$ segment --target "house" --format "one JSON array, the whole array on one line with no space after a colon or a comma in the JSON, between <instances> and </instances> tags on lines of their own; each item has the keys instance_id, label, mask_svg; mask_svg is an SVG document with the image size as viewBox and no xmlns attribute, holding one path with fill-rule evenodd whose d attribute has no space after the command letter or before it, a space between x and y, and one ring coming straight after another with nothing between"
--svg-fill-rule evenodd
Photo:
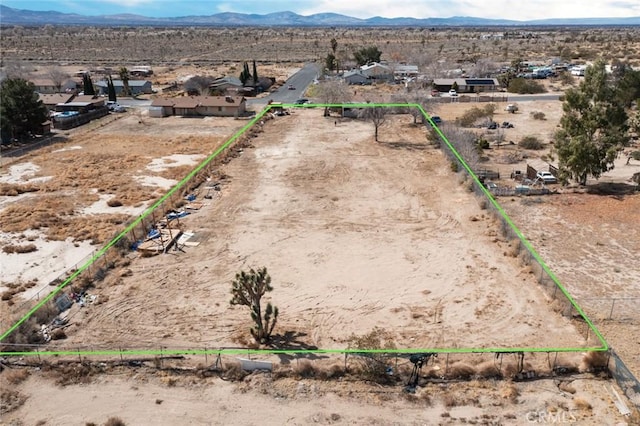
<instances>
[{"instance_id":1,"label":"house","mask_svg":"<svg viewBox=\"0 0 640 426\"><path fill-rule=\"evenodd\" d=\"M197 110L200 115L209 116L235 116L242 115L246 110L246 102L244 97L240 96L199 96L199 103Z\"/></svg>"},{"instance_id":2,"label":"house","mask_svg":"<svg viewBox=\"0 0 640 426\"><path fill-rule=\"evenodd\" d=\"M145 80L129 80L128 85L132 95L145 94L151 94L153 90L151 81ZM98 89L100 95L108 95L108 90L107 81L102 80L97 82L94 84ZM113 80L114 88L117 96L121 96L124 92L124 85L122 80Z\"/></svg>"},{"instance_id":3,"label":"house","mask_svg":"<svg viewBox=\"0 0 640 426\"><path fill-rule=\"evenodd\" d=\"M74 94L69 93L65 93L45 94L39 93L39 100L43 102L43 103L50 111L55 110L57 104L64 104L70 101L74 98Z\"/></svg>"},{"instance_id":4,"label":"house","mask_svg":"<svg viewBox=\"0 0 640 426\"><path fill-rule=\"evenodd\" d=\"M433 84L433 88L441 92L446 92L452 89L455 83L458 93L474 93L490 91L496 91L499 89L500 85L497 79L493 78L457 78L453 79L434 79Z\"/></svg>"},{"instance_id":5,"label":"house","mask_svg":"<svg viewBox=\"0 0 640 426\"><path fill-rule=\"evenodd\" d=\"M394 77L398 78L411 77L417 77L419 73L418 66L412 65L401 64L396 66L393 71Z\"/></svg>"},{"instance_id":6,"label":"house","mask_svg":"<svg viewBox=\"0 0 640 426\"><path fill-rule=\"evenodd\" d=\"M174 115L183 116L198 116L197 108L199 104L197 97L193 96L187 96L176 98L173 105Z\"/></svg>"},{"instance_id":7,"label":"house","mask_svg":"<svg viewBox=\"0 0 640 426\"><path fill-rule=\"evenodd\" d=\"M360 70L362 74L371 79L378 80L391 80L393 77L393 73L390 67L376 62L374 62L369 64L361 66Z\"/></svg>"},{"instance_id":8,"label":"house","mask_svg":"<svg viewBox=\"0 0 640 426\"><path fill-rule=\"evenodd\" d=\"M358 85L371 84L371 79L363 74L360 70L354 70L352 71L348 71L343 74L343 79L347 84L354 85Z\"/></svg>"},{"instance_id":9,"label":"house","mask_svg":"<svg viewBox=\"0 0 640 426\"><path fill-rule=\"evenodd\" d=\"M239 78L232 76L227 76L214 80L209 86L210 92L215 93L219 93L223 94L230 90L238 91L243 88L243 85Z\"/></svg>"},{"instance_id":10,"label":"house","mask_svg":"<svg viewBox=\"0 0 640 426\"><path fill-rule=\"evenodd\" d=\"M77 82L71 79L68 79L63 82L62 81L59 90L54 81L50 79L35 79L31 80L35 87L35 92L45 94L50 94L62 92L66 92L67 93L75 91L77 87Z\"/></svg>"},{"instance_id":11,"label":"house","mask_svg":"<svg viewBox=\"0 0 640 426\"><path fill-rule=\"evenodd\" d=\"M157 99L152 102L150 113L154 116L160 116L173 110L173 115L184 116L225 116L229 117L243 115L246 111L246 101L244 97L240 96L187 96L171 99ZM162 111L158 110L162 107Z\"/></svg>"},{"instance_id":12,"label":"house","mask_svg":"<svg viewBox=\"0 0 640 426\"><path fill-rule=\"evenodd\" d=\"M173 99L168 99L161 98L157 99L154 99L151 104L149 110L149 117L164 117L174 115L174 107L175 103Z\"/></svg>"}]
</instances>

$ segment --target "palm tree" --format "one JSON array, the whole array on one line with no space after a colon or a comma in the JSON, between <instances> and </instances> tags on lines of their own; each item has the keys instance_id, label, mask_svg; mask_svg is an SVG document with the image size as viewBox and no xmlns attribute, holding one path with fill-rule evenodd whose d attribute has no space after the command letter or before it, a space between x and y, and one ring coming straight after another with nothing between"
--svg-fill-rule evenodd
<instances>
[{"instance_id":1,"label":"palm tree","mask_svg":"<svg viewBox=\"0 0 640 426\"><path fill-rule=\"evenodd\" d=\"M127 68L125 67L121 67L118 73L119 76L123 84L123 95L126 96L130 96L129 79L129 72Z\"/></svg>"}]
</instances>

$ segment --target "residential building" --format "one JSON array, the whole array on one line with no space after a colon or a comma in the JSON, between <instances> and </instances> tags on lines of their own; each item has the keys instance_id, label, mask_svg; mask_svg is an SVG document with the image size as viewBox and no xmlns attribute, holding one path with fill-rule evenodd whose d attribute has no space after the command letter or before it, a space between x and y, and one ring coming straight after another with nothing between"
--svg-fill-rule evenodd
<instances>
[{"instance_id":1,"label":"residential building","mask_svg":"<svg viewBox=\"0 0 640 426\"><path fill-rule=\"evenodd\" d=\"M128 85L132 95L145 94L150 94L153 92L152 85L151 81L145 80L129 80ZM103 80L93 83L98 89L100 95L108 95L108 88L107 81ZM124 92L124 85L122 80L113 80L114 88L117 96L122 96Z\"/></svg>"},{"instance_id":2,"label":"residential building","mask_svg":"<svg viewBox=\"0 0 640 426\"><path fill-rule=\"evenodd\" d=\"M457 78L453 79L434 79L433 84L433 88L441 92L446 92L450 90L454 87L454 82L457 86L457 93L474 93L490 91L496 91L499 89L500 85L497 79L493 78Z\"/></svg>"}]
</instances>

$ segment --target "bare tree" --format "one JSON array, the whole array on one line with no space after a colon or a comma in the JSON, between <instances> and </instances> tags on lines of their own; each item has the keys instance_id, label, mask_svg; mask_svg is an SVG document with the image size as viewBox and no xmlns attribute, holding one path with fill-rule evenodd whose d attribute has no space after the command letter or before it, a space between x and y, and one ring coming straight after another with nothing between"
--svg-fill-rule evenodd
<instances>
[{"instance_id":1,"label":"bare tree","mask_svg":"<svg viewBox=\"0 0 640 426\"><path fill-rule=\"evenodd\" d=\"M477 136L471 131L464 130L453 124L449 123L445 123L438 127L449 143L464 160L471 169L475 170L480 162L480 155L476 144ZM444 150L450 150L447 146ZM437 135L435 136L439 138L441 136Z\"/></svg>"},{"instance_id":2,"label":"bare tree","mask_svg":"<svg viewBox=\"0 0 640 426\"><path fill-rule=\"evenodd\" d=\"M184 88L188 93L197 91L201 95L207 95L209 92L209 88L210 84L214 81L214 77L197 75L187 80L184 84Z\"/></svg>"},{"instance_id":3,"label":"bare tree","mask_svg":"<svg viewBox=\"0 0 640 426\"><path fill-rule=\"evenodd\" d=\"M339 80L325 80L317 86L317 94L323 104L327 105L334 104L342 104L351 100L351 95L347 84ZM325 105L324 116L329 116L329 107Z\"/></svg>"},{"instance_id":4,"label":"bare tree","mask_svg":"<svg viewBox=\"0 0 640 426\"><path fill-rule=\"evenodd\" d=\"M376 142L378 142L378 135L380 126L386 121L387 108L379 106L373 106L371 107L366 107L361 110L360 117L364 119L373 123L374 127L374 137Z\"/></svg>"},{"instance_id":5,"label":"bare tree","mask_svg":"<svg viewBox=\"0 0 640 426\"><path fill-rule=\"evenodd\" d=\"M48 69L47 74L53 83L58 93L62 91L61 89L64 83L69 79L69 75L60 68L58 67L52 67Z\"/></svg>"}]
</instances>

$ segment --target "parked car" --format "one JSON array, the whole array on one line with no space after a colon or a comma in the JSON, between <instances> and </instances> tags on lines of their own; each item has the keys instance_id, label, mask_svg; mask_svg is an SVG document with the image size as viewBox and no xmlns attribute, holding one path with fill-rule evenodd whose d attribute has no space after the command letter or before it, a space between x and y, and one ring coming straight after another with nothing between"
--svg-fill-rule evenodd
<instances>
[{"instance_id":1,"label":"parked car","mask_svg":"<svg viewBox=\"0 0 640 426\"><path fill-rule=\"evenodd\" d=\"M552 184L557 183L557 179L554 175L547 171L541 171L537 172L537 178L541 180L546 184Z\"/></svg>"},{"instance_id":2,"label":"parked car","mask_svg":"<svg viewBox=\"0 0 640 426\"><path fill-rule=\"evenodd\" d=\"M431 119L434 124L440 124L442 123L442 119L438 116L431 116Z\"/></svg>"},{"instance_id":3,"label":"parked car","mask_svg":"<svg viewBox=\"0 0 640 426\"><path fill-rule=\"evenodd\" d=\"M293 103L297 105L301 105L305 104L310 103L308 99L304 98L300 98L302 99L298 99Z\"/></svg>"},{"instance_id":4,"label":"parked car","mask_svg":"<svg viewBox=\"0 0 640 426\"><path fill-rule=\"evenodd\" d=\"M453 97L457 97L458 95L456 90L452 89L448 91L449 95L449 96Z\"/></svg>"},{"instance_id":5,"label":"parked car","mask_svg":"<svg viewBox=\"0 0 640 426\"><path fill-rule=\"evenodd\" d=\"M505 111L509 112L510 113L515 113L517 110L518 112L518 106L515 104L509 104L505 107Z\"/></svg>"},{"instance_id":6,"label":"parked car","mask_svg":"<svg viewBox=\"0 0 640 426\"><path fill-rule=\"evenodd\" d=\"M498 185L494 182L488 181L484 183L484 185L490 192L494 192L495 191L498 189Z\"/></svg>"},{"instance_id":7,"label":"parked car","mask_svg":"<svg viewBox=\"0 0 640 426\"><path fill-rule=\"evenodd\" d=\"M288 90L295 90L296 88L292 85L288 85Z\"/></svg>"},{"instance_id":8,"label":"parked car","mask_svg":"<svg viewBox=\"0 0 640 426\"><path fill-rule=\"evenodd\" d=\"M434 97L438 97L440 96L440 92L436 89L432 89L431 92L431 96Z\"/></svg>"}]
</instances>

